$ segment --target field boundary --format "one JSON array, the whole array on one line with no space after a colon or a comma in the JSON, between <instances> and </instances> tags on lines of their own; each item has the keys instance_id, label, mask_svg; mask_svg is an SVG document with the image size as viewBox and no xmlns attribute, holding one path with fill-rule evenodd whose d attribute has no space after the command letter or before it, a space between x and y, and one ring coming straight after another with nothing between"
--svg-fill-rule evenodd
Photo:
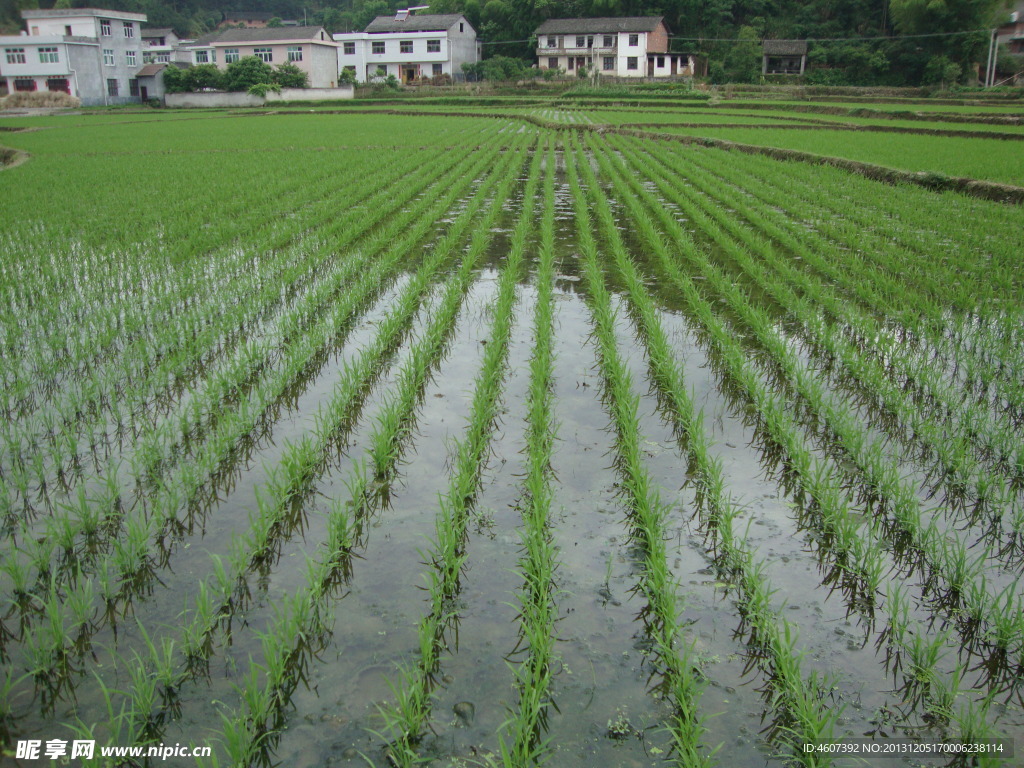
<instances>
[{"instance_id":1,"label":"field boundary","mask_svg":"<svg viewBox=\"0 0 1024 768\"><path fill-rule=\"evenodd\" d=\"M754 124L738 123L661 123L653 122L645 123L620 123L619 128L635 128L642 129L676 127L693 129L710 128L733 129L737 128L795 130L837 130L842 131L892 133L960 138L977 138L1013 141L1024 141L1024 133L1011 133L976 131L964 129L914 128L902 126L864 125L837 122L833 123L822 122Z\"/></svg>"},{"instance_id":2,"label":"field boundary","mask_svg":"<svg viewBox=\"0 0 1024 768\"><path fill-rule=\"evenodd\" d=\"M556 130L570 130L578 132L614 133L638 138L673 141L767 156L778 160L795 160L815 165L828 165L889 184L910 183L935 191L953 191L988 200L1019 205L1024 203L1024 187L963 177L952 177L936 172L914 172L837 157L775 147L754 145L720 139L623 128L605 124L562 124L527 115L520 118L536 125Z\"/></svg>"}]
</instances>

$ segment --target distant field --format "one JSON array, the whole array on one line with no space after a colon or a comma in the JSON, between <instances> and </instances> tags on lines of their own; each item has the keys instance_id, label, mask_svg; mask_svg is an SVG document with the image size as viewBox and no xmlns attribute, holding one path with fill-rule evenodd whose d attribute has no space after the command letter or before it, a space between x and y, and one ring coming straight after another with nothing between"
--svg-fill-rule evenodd
<instances>
[{"instance_id":1,"label":"distant field","mask_svg":"<svg viewBox=\"0 0 1024 768\"><path fill-rule=\"evenodd\" d=\"M863 739L877 749L898 741L917 751L884 760L892 768L963 765L927 745L985 745L972 765L1016 767L1024 734L1024 273L1021 269L1022 207L874 181L836 169L684 144L533 124L625 121L634 111L538 107L434 106L402 115L358 113L359 103L342 113L162 112L0 119L0 143L31 153L27 163L0 171L4 216L0 226L0 617L0 733L5 760L18 740L95 739L99 746L208 745L216 758L176 759L175 766L683 766L854 768L869 760L804 747ZM890 134L721 127L708 135L801 148L899 167L1022 181L1020 143Z\"/></svg>"}]
</instances>

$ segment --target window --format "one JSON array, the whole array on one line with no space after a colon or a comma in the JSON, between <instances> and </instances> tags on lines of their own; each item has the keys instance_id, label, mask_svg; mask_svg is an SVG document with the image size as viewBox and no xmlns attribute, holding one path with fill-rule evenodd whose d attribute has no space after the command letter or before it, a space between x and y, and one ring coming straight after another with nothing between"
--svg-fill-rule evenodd
<instances>
[{"instance_id":1,"label":"window","mask_svg":"<svg viewBox=\"0 0 1024 768\"><path fill-rule=\"evenodd\" d=\"M129 80L129 87L130 95L136 97L140 97L140 90L138 80L134 78Z\"/></svg>"},{"instance_id":2,"label":"window","mask_svg":"<svg viewBox=\"0 0 1024 768\"><path fill-rule=\"evenodd\" d=\"M594 43L594 37L592 36L588 36L587 39L587 46L588 48L592 48Z\"/></svg>"},{"instance_id":3,"label":"window","mask_svg":"<svg viewBox=\"0 0 1024 768\"><path fill-rule=\"evenodd\" d=\"M117 79L107 79L107 88L108 96L114 97L118 96L119 92L118 82Z\"/></svg>"},{"instance_id":4,"label":"window","mask_svg":"<svg viewBox=\"0 0 1024 768\"><path fill-rule=\"evenodd\" d=\"M558 69L558 57L548 57L548 69Z\"/></svg>"},{"instance_id":5,"label":"window","mask_svg":"<svg viewBox=\"0 0 1024 768\"><path fill-rule=\"evenodd\" d=\"M134 27L133 23L129 22L123 22L123 33L125 38L134 38Z\"/></svg>"},{"instance_id":6,"label":"window","mask_svg":"<svg viewBox=\"0 0 1024 768\"><path fill-rule=\"evenodd\" d=\"M197 50L195 53L195 62L198 64L204 64L209 63L209 51L205 50Z\"/></svg>"},{"instance_id":7,"label":"window","mask_svg":"<svg viewBox=\"0 0 1024 768\"><path fill-rule=\"evenodd\" d=\"M627 57L627 70L638 70L638 57Z\"/></svg>"},{"instance_id":8,"label":"window","mask_svg":"<svg viewBox=\"0 0 1024 768\"><path fill-rule=\"evenodd\" d=\"M639 45L639 34L630 34L628 40L628 45L631 47L635 47Z\"/></svg>"},{"instance_id":9,"label":"window","mask_svg":"<svg viewBox=\"0 0 1024 768\"><path fill-rule=\"evenodd\" d=\"M34 91L36 90L36 83L34 79L22 78L14 79L14 85L15 91L25 92Z\"/></svg>"},{"instance_id":10,"label":"window","mask_svg":"<svg viewBox=\"0 0 1024 768\"><path fill-rule=\"evenodd\" d=\"M5 48L6 60L7 64L22 64L26 63L25 48Z\"/></svg>"},{"instance_id":11,"label":"window","mask_svg":"<svg viewBox=\"0 0 1024 768\"><path fill-rule=\"evenodd\" d=\"M400 41L400 53L405 54L409 54L413 53L413 41L409 40Z\"/></svg>"},{"instance_id":12,"label":"window","mask_svg":"<svg viewBox=\"0 0 1024 768\"><path fill-rule=\"evenodd\" d=\"M70 85L67 78L51 78L47 80L47 90L53 92L63 92L70 95Z\"/></svg>"},{"instance_id":13,"label":"window","mask_svg":"<svg viewBox=\"0 0 1024 768\"><path fill-rule=\"evenodd\" d=\"M355 42L345 42L343 45L343 51L345 55L355 55Z\"/></svg>"},{"instance_id":14,"label":"window","mask_svg":"<svg viewBox=\"0 0 1024 768\"><path fill-rule=\"evenodd\" d=\"M584 48L585 40L584 36L576 36L575 41L575 47L580 48Z\"/></svg>"},{"instance_id":15,"label":"window","mask_svg":"<svg viewBox=\"0 0 1024 768\"><path fill-rule=\"evenodd\" d=\"M554 36L549 36L547 39L547 45L549 48L553 48L557 47L557 38Z\"/></svg>"},{"instance_id":16,"label":"window","mask_svg":"<svg viewBox=\"0 0 1024 768\"><path fill-rule=\"evenodd\" d=\"M289 46L287 50L288 62L301 62L303 59L303 52L301 46Z\"/></svg>"},{"instance_id":17,"label":"window","mask_svg":"<svg viewBox=\"0 0 1024 768\"><path fill-rule=\"evenodd\" d=\"M432 74L435 76L441 75L443 72L442 63L434 63L432 66Z\"/></svg>"},{"instance_id":18,"label":"window","mask_svg":"<svg viewBox=\"0 0 1024 768\"><path fill-rule=\"evenodd\" d=\"M460 26L460 32L464 32L464 23L460 22L459 28Z\"/></svg>"},{"instance_id":19,"label":"window","mask_svg":"<svg viewBox=\"0 0 1024 768\"><path fill-rule=\"evenodd\" d=\"M571 72L574 68L575 59L573 56L569 56L567 60L567 69Z\"/></svg>"},{"instance_id":20,"label":"window","mask_svg":"<svg viewBox=\"0 0 1024 768\"><path fill-rule=\"evenodd\" d=\"M137 51L126 51L126 62L127 66L136 66L137 62Z\"/></svg>"},{"instance_id":21,"label":"window","mask_svg":"<svg viewBox=\"0 0 1024 768\"><path fill-rule=\"evenodd\" d=\"M226 48L225 51L224 59L227 64L238 62L240 57L239 54L239 49L235 48Z\"/></svg>"},{"instance_id":22,"label":"window","mask_svg":"<svg viewBox=\"0 0 1024 768\"><path fill-rule=\"evenodd\" d=\"M665 60L664 56L658 56L656 66L659 68L664 68L665 64Z\"/></svg>"},{"instance_id":23,"label":"window","mask_svg":"<svg viewBox=\"0 0 1024 768\"><path fill-rule=\"evenodd\" d=\"M614 46L614 37L611 35L603 35L603 47L610 48Z\"/></svg>"},{"instance_id":24,"label":"window","mask_svg":"<svg viewBox=\"0 0 1024 768\"><path fill-rule=\"evenodd\" d=\"M142 51L142 60L143 64L150 64L154 62L154 54L150 51Z\"/></svg>"},{"instance_id":25,"label":"window","mask_svg":"<svg viewBox=\"0 0 1024 768\"><path fill-rule=\"evenodd\" d=\"M257 58L266 63L271 63L273 58L273 53L272 48L266 47L257 47L253 49L253 53Z\"/></svg>"},{"instance_id":26,"label":"window","mask_svg":"<svg viewBox=\"0 0 1024 768\"><path fill-rule=\"evenodd\" d=\"M166 53L158 53L156 57L156 61L160 63L170 63L170 53L164 52Z\"/></svg>"},{"instance_id":27,"label":"window","mask_svg":"<svg viewBox=\"0 0 1024 768\"><path fill-rule=\"evenodd\" d=\"M440 39L433 40L427 39L427 53L440 53L441 47L441 43Z\"/></svg>"},{"instance_id":28,"label":"window","mask_svg":"<svg viewBox=\"0 0 1024 768\"><path fill-rule=\"evenodd\" d=\"M65 35L68 36L72 36L72 29L71 25L65 25Z\"/></svg>"},{"instance_id":29,"label":"window","mask_svg":"<svg viewBox=\"0 0 1024 768\"><path fill-rule=\"evenodd\" d=\"M114 49L103 49L103 61L104 65L109 66L115 66Z\"/></svg>"},{"instance_id":30,"label":"window","mask_svg":"<svg viewBox=\"0 0 1024 768\"><path fill-rule=\"evenodd\" d=\"M385 41L373 41L371 44L371 52L374 54L385 54Z\"/></svg>"},{"instance_id":31,"label":"window","mask_svg":"<svg viewBox=\"0 0 1024 768\"><path fill-rule=\"evenodd\" d=\"M101 20L100 23L102 36L111 36L111 24L110 20Z\"/></svg>"},{"instance_id":32,"label":"window","mask_svg":"<svg viewBox=\"0 0 1024 768\"><path fill-rule=\"evenodd\" d=\"M386 66L382 65L378 65L376 69L376 76L383 77L387 76L387 70Z\"/></svg>"},{"instance_id":33,"label":"window","mask_svg":"<svg viewBox=\"0 0 1024 768\"><path fill-rule=\"evenodd\" d=\"M210 59L211 63L216 63L217 61L216 49L212 49L210 52Z\"/></svg>"},{"instance_id":34,"label":"window","mask_svg":"<svg viewBox=\"0 0 1024 768\"><path fill-rule=\"evenodd\" d=\"M603 66L603 70L609 71L614 69L614 56L604 56L602 62Z\"/></svg>"}]
</instances>

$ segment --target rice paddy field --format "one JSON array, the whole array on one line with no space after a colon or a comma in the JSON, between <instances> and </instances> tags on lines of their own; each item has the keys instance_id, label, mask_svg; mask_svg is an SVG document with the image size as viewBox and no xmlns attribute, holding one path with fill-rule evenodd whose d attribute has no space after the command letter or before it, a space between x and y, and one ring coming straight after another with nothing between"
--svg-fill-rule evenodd
<instances>
[{"instance_id":1,"label":"rice paddy field","mask_svg":"<svg viewBox=\"0 0 1024 768\"><path fill-rule=\"evenodd\" d=\"M28 154L0 174L5 216L0 224L0 523L0 731L4 760L16 765L53 764L16 757L19 740L92 739L99 745L209 745L211 757L71 759L72 765L361 766L1017 766L1024 748L1024 284L1021 206L872 180L846 171L591 127L592 123L694 123L690 114L539 105L490 110L446 107L384 115L358 107L282 113L116 113L0 119L0 142ZM966 136L923 169L1020 183L1017 141ZM849 132L880 159L914 156L881 132ZM737 108L719 122L742 125L760 119ZM924 154L934 136L899 134ZM767 125L814 115L761 115Z\"/></svg>"}]
</instances>

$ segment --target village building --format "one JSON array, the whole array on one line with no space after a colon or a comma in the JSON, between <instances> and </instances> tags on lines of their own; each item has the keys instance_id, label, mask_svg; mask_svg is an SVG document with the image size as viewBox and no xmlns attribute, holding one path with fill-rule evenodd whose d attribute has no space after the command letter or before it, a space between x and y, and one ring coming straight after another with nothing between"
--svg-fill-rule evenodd
<instances>
[{"instance_id":1,"label":"village building","mask_svg":"<svg viewBox=\"0 0 1024 768\"><path fill-rule=\"evenodd\" d=\"M335 88L338 80L338 47L323 27L313 26L271 28L229 28L183 45L182 49L188 51L191 65L215 64L222 69L244 57L253 56L272 66L287 63L293 64L308 75L310 88Z\"/></svg>"},{"instance_id":2,"label":"village building","mask_svg":"<svg viewBox=\"0 0 1024 768\"><path fill-rule=\"evenodd\" d=\"M1006 45L1009 52L1017 55L1024 54L1024 0L1018 0L1013 6L1013 10L1009 13L1001 26L997 29L996 38L999 44Z\"/></svg>"},{"instance_id":3,"label":"village building","mask_svg":"<svg viewBox=\"0 0 1024 768\"><path fill-rule=\"evenodd\" d=\"M806 69L808 45L807 40L763 40L762 75L803 75Z\"/></svg>"},{"instance_id":4,"label":"village building","mask_svg":"<svg viewBox=\"0 0 1024 768\"><path fill-rule=\"evenodd\" d=\"M170 28L143 28L141 32L142 46L142 61L143 65L157 63L168 63L172 61L175 52L181 41L177 34Z\"/></svg>"},{"instance_id":5,"label":"village building","mask_svg":"<svg viewBox=\"0 0 1024 768\"><path fill-rule=\"evenodd\" d=\"M693 76L696 65L695 55L669 52L669 32L662 17L621 17L617 18L586 18L550 19L544 22L536 29L538 65L540 69L561 70L574 74L583 69L609 76L630 78L685 76Z\"/></svg>"},{"instance_id":6,"label":"village building","mask_svg":"<svg viewBox=\"0 0 1024 768\"><path fill-rule=\"evenodd\" d=\"M233 10L224 12L224 17L218 27L222 28L231 27L256 28L266 28L271 20L275 18L275 14L266 12L260 12ZM281 19L281 26L300 26L299 21Z\"/></svg>"},{"instance_id":7,"label":"village building","mask_svg":"<svg viewBox=\"0 0 1024 768\"><path fill-rule=\"evenodd\" d=\"M141 101L136 75L142 64L142 47L141 28L146 19L144 14L95 9L27 9L20 11L28 30L17 36L0 36L0 46L3 50L2 71L9 93L44 91L65 92L91 106L129 103Z\"/></svg>"},{"instance_id":8,"label":"village building","mask_svg":"<svg viewBox=\"0 0 1024 768\"><path fill-rule=\"evenodd\" d=\"M339 68L353 71L358 82L366 82L374 78L392 75L404 83L446 75L454 79L461 79L463 63L476 63L481 58L475 30L462 14L415 14L416 8L399 11L394 17L384 16L377 17L361 32L335 34L333 38L339 45Z\"/></svg>"}]
</instances>

